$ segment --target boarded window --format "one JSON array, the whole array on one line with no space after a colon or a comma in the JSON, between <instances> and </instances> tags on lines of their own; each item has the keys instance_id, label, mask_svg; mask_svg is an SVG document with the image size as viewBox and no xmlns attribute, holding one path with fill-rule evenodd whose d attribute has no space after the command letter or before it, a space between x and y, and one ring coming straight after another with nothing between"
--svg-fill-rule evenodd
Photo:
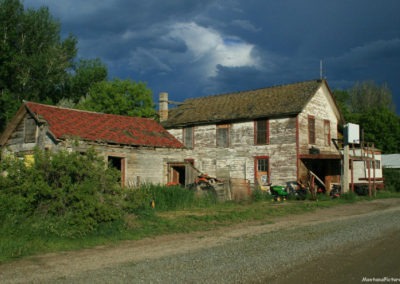
<instances>
[{"instance_id":1,"label":"boarded window","mask_svg":"<svg viewBox=\"0 0 400 284\"><path fill-rule=\"evenodd\" d=\"M308 132L309 144L315 144L316 140L315 131L315 117L311 116L309 116L308 119Z\"/></svg>"},{"instance_id":2,"label":"boarded window","mask_svg":"<svg viewBox=\"0 0 400 284\"><path fill-rule=\"evenodd\" d=\"M216 136L216 143L217 147L229 147L229 125L227 124L220 124L222 125L217 125Z\"/></svg>"},{"instance_id":3,"label":"boarded window","mask_svg":"<svg viewBox=\"0 0 400 284\"><path fill-rule=\"evenodd\" d=\"M269 144L269 121L265 119L261 120L256 120L255 123L255 144L258 145L262 145Z\"/></svg>"},{"instance_id":4,"label":"boarded window","mask_svg":"<svg viewBox=\"0 0 400 284\"><path fill-rule=\"evenodd\" d=\"M35 143L36 141L36 135L37 127L36 122L33 118L29 117L28 116L25 120L24 127L24 143Z\"/></svg>"},{"instance_id":5,"label":"boarded window","mask_svg":"<svg viewBox=\"0 0 400 284\"><path fill-rule=\"evenodd\" d=\"M194 128L192 127L187 127L183 129L184 139L184 146L188 148L192 149L194 145L194 141L193 137L194 133Z\"/></svg>"},{"instance_id":6,"label":"boarded window","mask_svg":"<svg viewBox=\"0 0 400 284\"><path fill-rule=\"evenodd\" d=\"M330 146L331 142L330 124L330 121L328 120L324 120L324 132L325 144L326 146Z\"/></svg>"}]
</instances>

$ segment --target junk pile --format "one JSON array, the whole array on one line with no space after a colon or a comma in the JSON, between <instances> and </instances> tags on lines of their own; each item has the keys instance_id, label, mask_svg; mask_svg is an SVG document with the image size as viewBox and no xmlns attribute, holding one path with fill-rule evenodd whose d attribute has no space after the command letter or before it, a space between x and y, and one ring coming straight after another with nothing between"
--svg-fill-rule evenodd
<instances>
[{"instance_id":1,"label":"junk pile","mask_svg":"<svg viewBox=\"0 0 400 284\"><path fill-rule=\"evenodd\" d=\"M196 193L200 195L207 194L212 194L216 196L218 200L224 200L225 198L225 189L224 182L223 180L212 177L207 174L200 173L194 181L194 183L187 185L187 189L188 188L197 192Z\"/></svg>"}]
</instances>

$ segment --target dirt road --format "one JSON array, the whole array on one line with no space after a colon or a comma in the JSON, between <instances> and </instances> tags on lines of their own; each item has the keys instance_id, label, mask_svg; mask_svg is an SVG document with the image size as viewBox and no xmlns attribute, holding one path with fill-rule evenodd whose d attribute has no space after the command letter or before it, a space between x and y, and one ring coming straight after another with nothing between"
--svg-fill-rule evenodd
<instances>
[{"instance_id":1,"label":"dirt road","mask_svg":"<svg viewBox=\"0 0 400 284\"><path fill-rule=\"evenodd\" d=\"M301 283L322 283L326 284L333 283L341 283L396 282L400 283L400 231L396 231L384 236L380 239L355 246L347 246L335 251L335 253L325 254L304 265L294 267L284 275L277 277L272 281L267 278L265 283L269 283L273 282L282 284Z\"/></svg>"},{"instance_id":2,"label":"dirt road","mask_svg":"<svg viewBox=\"0 0 400 284\"><path fill-rule=\"evenodd\" d=\"M336 283L340 276L347 277L341 281L351 280L357 283L364 277L396 277L400 279L400 273L396 272L400 254L399 244L400 238L400 199L386 199L339 206L294 216L279 217L269 220L268 224L259 222L247 223L211 231L172 235L119 243L113 246L101 247L79 251L56 253L32 257L0 265L0 283L181 283L262 283L274 281L278 283L309 283ZM373 259L377 263L369 265L366 259Z\"/></svg>"}]
</instances>

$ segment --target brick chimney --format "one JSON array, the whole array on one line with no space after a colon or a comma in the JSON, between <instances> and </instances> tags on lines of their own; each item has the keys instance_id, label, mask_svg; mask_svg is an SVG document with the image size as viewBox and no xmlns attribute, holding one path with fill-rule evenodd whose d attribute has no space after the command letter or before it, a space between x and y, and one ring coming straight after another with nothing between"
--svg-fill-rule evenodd
<instances>
[{"instance_id":1,"label":"brick chimney","mask_svg":"<svg viewBox=\"0 0 400 284\"><path fill-rule=\"evenodd\" d=\"M159 94L159 114L160 122L166 121L168 118L168 93L164 92L163 92Z\"/></svg>"}]
</instances>

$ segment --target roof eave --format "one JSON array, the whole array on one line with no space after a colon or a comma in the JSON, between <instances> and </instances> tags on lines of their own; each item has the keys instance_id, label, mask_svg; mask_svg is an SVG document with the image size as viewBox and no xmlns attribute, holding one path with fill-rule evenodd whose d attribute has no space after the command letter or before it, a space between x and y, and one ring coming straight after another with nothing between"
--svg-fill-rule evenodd
<instances>
[{"instance_id":1,"label":"roof eave","mask_svg":"<svg viewBox=\"0 0 400 284\"><path fill-rule=\"evenodd\" d=\"M74 139L86 142L87 143L98 145L102 144L111 145L116 145L134 147L139 147L158 148L175 148L179 149L184 148L183 144L174 146L160 145L138 144L132 143L123 143L110 140L97 140L87 139L79 137L73 136L75 137L63 137L59 139L56 140L61 141L65 141L68 139Z\"/></svg>"},{"instance_id":2,"label":"roof eave","mask_svg":"<svg viewBox=\"0 0 400 284\"><path fill-rule=\"evenodd\" d=\"M24 117L27 112L27 108L25 104L22 104L20 108L18 110L16 114L13 118L8 124L6 128L0 137L0 147L3 147L13 132Z\"/></svg>"},{"instance_id":3,"label":"roof eave","mask_svg":"<svg viewBox=\"0 0 400 284\"><path fill-rule=\"evenodd\" d=\"M293 117L297 116L300 112L301 111L294 111L296 112L291 112L276 114L264 115L252 116L236 118L227 119L225 118L208 120L196 121L191 121L183 123L172 124L168 124L167 120L166 123L162 124L166 129L179 128L190 126L197 126L214 124L225 123L230 123L243 122L255 120L264 118L267 119L276 119L280 118Z\"/></svg>"}]
</instances>

